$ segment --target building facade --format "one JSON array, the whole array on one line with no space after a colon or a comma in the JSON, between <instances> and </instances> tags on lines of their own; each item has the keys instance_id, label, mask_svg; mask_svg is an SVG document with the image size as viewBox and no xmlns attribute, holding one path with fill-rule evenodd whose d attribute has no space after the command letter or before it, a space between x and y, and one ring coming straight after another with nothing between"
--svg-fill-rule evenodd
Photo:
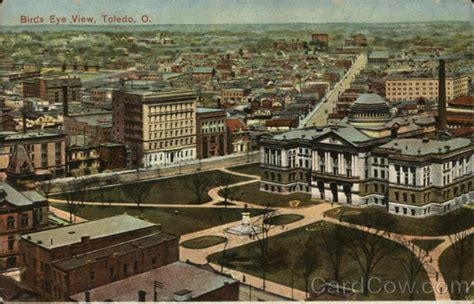
<instances>
[{"instance_id":1,"label":"building facade","mask_svg":"<svg viewBox=\"0 0 474 304\"><path fill-rule=\"evenodd\" d=\"M351 205L374 205L385 206L389 212L409 216L426 216L446 212L464 204L473 199L471 170L473 147L469 139L434 140L430 141L423 138L434 134L434 117L425 114L409 117L396 117L382 98L374 94L361 94L349 110L349 117L332 126L321 128L300 129L264 138L261 142L261 169L262 175L261 190L284 194L299 192L310 193L313 198ZM446 174L444 182L437 180L430 184L420 182L427 171L437 175L436 179ZM397 146L401 148L390 153L390 149ZM455 170L456 181L452 175Z\"/></svg>"},{"instance_id":2,"label":"building facade","mask_svg":"<svg viewBox=\"0 0 474 304\"><path fill-rule=\"evenodd\" d=\"M22 144L26 149L32 162L35 172L42 170L43 172L48 171L54 177L59 177L64 175L66 171L66 135L61 133L55 133L33 132L23 133L9 132L4 134L4 141L3 145L0 149L0 171L5 172L8 166L12 154L16 145Z\"/></svg>"},{"instance_id":3,"label":"building facade","mask_svg":"<svg viewBox=\"0 0 474 304\"><path fill-rule=\"evenodd\" d=\"M19 256L19 243L20 235L24 233L29 233L37 230L46 228L48 225L48 204L46 199L38 193L34 191L19 191L15 189L7 183L1 182L0 185L0 270L18 267L20 263Z\"/></svg>"},{"instance_id":4,"label":"building facade","mask_svg":"<svg viewBox=\"0 0 474 304\"><path fill-rule=\"evenodd\" d=\"M225 123L226 117L226 112L220 109L202 108L197 108L196 112L197 150L197 157L201 159L218 156L228 155L227 134Z\"/></svg>"},{"instance_id":5,"label":"building facade","mask_svg":"<svg viewBox=\"0 0 474 304\"><path fill-rule=\"evenodd\" d=\"M104 219L23 235L20 240L21 262L21 280L26 286L42 295L45 300L59 300L68 301L70 296L142 273L178 261L179 257L179 238L162 232L159 226L138 219L128 215L120 215Z\"/></svg>"},{"instance_id":6,"label":"building facade","mask_svg":"<svg viewBox=\"0 0 474 304\"><path fill-rule=\"evenodd\" d=\"M181 91L155 93L149 92L119 90L114 92L113 101L113 126L115 138L118 142L125 143L131 150L135 163L142 167L164 166L178 164L185 161L196 159L196 93Z\"/></svg>"},{"instance_id":7,"label":"building facade","mask_svg":"<svg viewBox=\"0 0 474 304\"><path fill-rule=\"evenodd\" d=\"M438 99L438 88L439 82L437 78L419 77L412 77L395 75L388 78L385 82L385 95L388 101L412 100L416 100L421 97L431 101L434 101ZM469 76L465 75L452 77L446 77L446 95L448 102L461 96L465 96L469 95Z\"/></svg>"},{"instance_id":8,"label":"building facade","mask_svg":"<svg viewBox=\"0 0 474 304\"><path fill-rule=\"evenodd\" d=\"M75 78L64 78L50 79L40 78L32 80L23 81L23 97L38 97L47 100L51 103L62 103L74 101L81 101L82 97L82 93L81 92L82 86L80 78L73 77Z\"/></svg>"}]
</instances>

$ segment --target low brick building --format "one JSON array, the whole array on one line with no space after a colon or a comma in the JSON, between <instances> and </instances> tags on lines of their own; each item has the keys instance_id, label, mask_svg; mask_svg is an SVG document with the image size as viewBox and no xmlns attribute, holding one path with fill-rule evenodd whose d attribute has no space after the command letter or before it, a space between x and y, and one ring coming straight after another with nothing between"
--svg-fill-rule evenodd
<instances>
[{"instance_id":1,"label":"low brick building","mask_svg":"<svg viewBox=\"0 0 474 304\"><path fill-rule=\"evenodd\" d=\"M21 278L23 283L34 291L39 293L47 300L69 300L70 296L79 293L161 267L179 260L179 237L167 234L161 231L160 226L126 215L120 215L99 220L23 235L20 240L21 262Z\"/></svg>"},{"instance_id":2,"label":"low brick building","mask_svg":"<svg viewBox=\"0 0 474 304\"><path fill-rule=\"evenodd\" d=\"M78 302L103 302L112 301L116 302L157 301L161 302L206 301L239 301L239 281L222 275L209 269L205 269L182 262L176 262L171 264L122 280L100 287L91 290L86 293L80 293L72 296L71 299ZM157 293L155 298L154 281L160 287L156 289ZM137 295L142 294L142 299Z\"/></svg>"}]
</instances>

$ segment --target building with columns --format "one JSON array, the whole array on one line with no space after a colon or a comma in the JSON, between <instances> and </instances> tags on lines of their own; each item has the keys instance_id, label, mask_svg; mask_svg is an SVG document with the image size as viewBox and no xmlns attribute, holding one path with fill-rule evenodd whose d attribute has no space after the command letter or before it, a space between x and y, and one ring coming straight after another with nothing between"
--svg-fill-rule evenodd
<instances>
[{"instance_id":1,"label":"building with columns","mask_svg":"<svg viewBox=\"0 0 474 304\"><path fill-rule=\"evenodd\" d=\"M165 91L161 92L133 91L122 89L113 92L113 127L115 140L124 143L130 148L134 162L141 167L148 167L174 165L184 161L196 159L196 93L187 91Z\"/></svg>"},{"instance_id":2,"label":"building with columns","mask_svg":"<svg viewBox=\"0 0 474 304\"><path fill-rule=\"evenodd\" d=\"M429 142L423 142L424 138L434 134L434 118L428 114L422 114L410 117L397 117L395 113L381 97L375 94L362 94L350 108L348 117L335 125L322 128L309 128L295 130L263 138L261 142L261 169L262 175L261 190L284 194L299 192L309 193L315 198L349 205L384 205L390 212L410 216L423 216L445 212L461 204L465 204L470 195L473 200L472 185L467 181L462 190L460 185L454 195L454 188L450 190L450 195L439 187L452 187L451 182L426 186L415 184L409 179L407 184L398 184L396 170L408 170L405 176L420 176L422 168L433 166L430 172L438 171L440 159L451 159L454 152L459 150L459 157L464 165L471 162L472 154L472 145L469 139L457 139L432 141L428 150L422 148ZM400 145L404 141L414 141L407 148L390 151L390 145ZM459 181L469 178L470 170L463 169ZM400 190L408 185L414 185L416 193ZM416 164L408 166L402 162L409 159ZM439 194L426 194L425 200L424 193L430 192ZM427 155L420 160L420 155ZM446 193L444 197L439 191Z\"/></svg>"}]
</instances>

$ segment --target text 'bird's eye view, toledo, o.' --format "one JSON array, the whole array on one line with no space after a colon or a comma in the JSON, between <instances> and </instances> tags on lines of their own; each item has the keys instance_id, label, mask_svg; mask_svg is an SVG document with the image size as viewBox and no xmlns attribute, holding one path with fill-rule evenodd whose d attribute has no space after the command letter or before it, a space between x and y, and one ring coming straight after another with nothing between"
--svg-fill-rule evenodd
<instances>
[{"instance_id":1,"label":"text 'bird's eye view, toledo, o.'","mask_svg":"<svg viewBox=\"0 0 474 304\"><path fill-rule=\"evenodd\" d=\"M0 303L19 302L295 302L379 303L384 302L474 302L474 3L468 0L5 0L0 1Z\"/></svg>"}]
</instances>

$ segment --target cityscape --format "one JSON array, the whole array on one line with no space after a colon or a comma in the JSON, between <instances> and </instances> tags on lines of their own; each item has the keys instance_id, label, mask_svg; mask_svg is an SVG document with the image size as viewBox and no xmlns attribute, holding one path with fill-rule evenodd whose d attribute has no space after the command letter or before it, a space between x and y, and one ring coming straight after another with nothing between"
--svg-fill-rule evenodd
<instances>
[{"instance_id":1,"label":"cityscape","mask_svg":"<svg viewBox=\"0 0 474 304\"><path fill-rule=\"evenodd\" d=\"M134 5L124 1L60 0L56 1L4 0L0 6L0 302L77 302L392 301L474 301L474 113L472 7L471 1L307 0L298 1L190 0L137 0Z\"/></svg>"}]
</instances>

